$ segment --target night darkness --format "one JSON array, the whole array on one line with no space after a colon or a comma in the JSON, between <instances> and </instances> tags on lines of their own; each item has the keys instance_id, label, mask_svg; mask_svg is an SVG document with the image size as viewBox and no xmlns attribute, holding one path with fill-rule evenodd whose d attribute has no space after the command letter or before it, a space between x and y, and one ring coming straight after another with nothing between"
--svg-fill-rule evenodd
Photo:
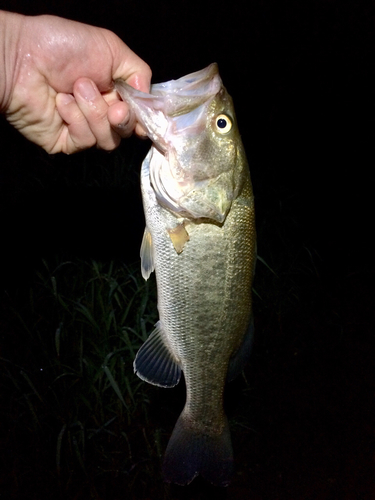
<instances>
[{"instance_id":1,"label":"night darkness","mask_svg":"<svg viewBox=\"0 0 375 500\"><path fill-rule=\"evenodd\" d=\"M374 88L374 7L371 2L338 0L226 2L170 2L111 0L104 2L60 1L52 2L0 1L0 8L27 14L54 14L112 30L152 67L154 83L180 77L216 61L225 86L233 98L240 130L249 161L256 203L258 254L268 265L258 262L255 283L255 346L245 378L232 384L227 392L230 419L237 423L231 429L237 470L231 487L221 492L198 481L186 488L173 487L162 491L157 476L137 496L120 474L90 490L71 485L59 496L51 473L45 485L29 494L22 478L27 468L18 465L39 456L17 444L24 456L0 467L0 496L6 498L103 498L159 498L193 499L214 498L268 500L375 500L375 387L373 206ZM0 167L1 258L0 262L2 347L0 357L11 352L7 345L14 333L9 310L10 301L23 310L42 259L65 258L136 261L144 226L137 171L149 144L134 138L126 141L113 153L92 150L71 156L49 156L0 119L2 151ZM124 158L131 168L118 179L114 173ZM6 423L11 411L2 397L0 418ZM0 435L0 452L5 458L10 441ZM172 410L171 423L170 433L179 410ZM34 463L35 471L46 466ZM165 395L161 404L170 404ZM8 422L0 431L6 434ZM86 477L83 482L97 481Z\"/></svg>"}]
</instances>

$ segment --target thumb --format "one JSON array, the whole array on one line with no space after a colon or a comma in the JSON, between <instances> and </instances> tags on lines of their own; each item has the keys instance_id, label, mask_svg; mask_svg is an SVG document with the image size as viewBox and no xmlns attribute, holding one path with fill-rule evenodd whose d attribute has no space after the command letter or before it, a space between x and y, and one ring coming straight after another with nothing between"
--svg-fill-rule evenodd
<instances>
[{"instance_id":1,"label":"thumb","mask_svg":"<svg viewBox=\"0 0 375 500\"><path fill-rule=\"evenodd\" d=\"M149 92L152 73L149 65L136 54L121 40L115 35L116 39L116 43L114 47L112 47L113 58L112 77L113 80L120 78L124 80L133 87L143 92Z\"/></svg>"}]
</instances>

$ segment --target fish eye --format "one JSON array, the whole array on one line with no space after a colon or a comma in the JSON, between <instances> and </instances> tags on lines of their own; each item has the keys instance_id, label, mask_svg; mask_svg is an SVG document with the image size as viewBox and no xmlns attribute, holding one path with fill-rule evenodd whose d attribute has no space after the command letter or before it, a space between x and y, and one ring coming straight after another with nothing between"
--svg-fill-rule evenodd
<instances>
[{"instance_id":1,"label":"fish eye","mask_svg":"<svg viewBox=\"0 0 375 500\"><path fill-rule=\"evenodd\" d=\"M225 134L229 132L231 130L232 126L232 122L230 118L226 115L224 114L220 114L215 118L216 130L221 134Z\"/></svg>"}]
</instances>

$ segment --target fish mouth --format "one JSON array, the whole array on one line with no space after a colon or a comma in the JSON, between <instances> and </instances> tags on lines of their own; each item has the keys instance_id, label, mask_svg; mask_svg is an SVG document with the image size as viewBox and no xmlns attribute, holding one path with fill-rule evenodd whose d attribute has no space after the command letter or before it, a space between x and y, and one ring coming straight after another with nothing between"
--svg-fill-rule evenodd
<instances>
[{"instance_id":1,"label":"fish mouth","mask_svg":"<svg viewBox=\"0 0 375 500\"><path fill-rule=\"evenodd\" d=\"M120 79L115 81L115 87L123 100L127 102L147 134L159 151L165 153L168 148L168 134L181 132L187 128L198 124L204 110L192 112L204 104L208 103L221 90L222 84L216 63L212 63L208 67L175 80L152 85L150 94L144 93L130 86Z\"/></svg>"},{"instance_id":2,"label":"fish mouth","mask_svg":"<svg viewBox=\"0 0 375 500\"><path fill-rule=\"evenodd\" d=\"M211 63L208 67L175 80L163 83L152 85L151 90L151 94L160 97L166 97L164 112L168 116L177 116L183 114L189 113L197 107L201 105L219 92L222 85L218 70L217 63Z\"/></svg>"}]
</instances>

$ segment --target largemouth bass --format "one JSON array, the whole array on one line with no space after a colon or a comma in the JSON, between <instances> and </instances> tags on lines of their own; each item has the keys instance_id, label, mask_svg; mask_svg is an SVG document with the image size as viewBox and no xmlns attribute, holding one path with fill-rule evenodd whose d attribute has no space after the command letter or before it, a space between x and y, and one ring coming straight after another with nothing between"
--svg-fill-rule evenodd
<instances>
[{"instance_id":1,"label":"largemouth bass","mask_svg":"<svg viewBox=\"0 0 375 500\"><path fill-rule=\"evenodd\" d=\"M189 483L199 474L215 485L227 486L233 467L233 455L228 423L223 407L223 394L225 382L240 373L247 358L252 338L252 306L251 289L256 257L256 241L253 194L247 161L237 126L232 100L223 85L215 63L206 68L179 79L152 85L150 94L141 93L119 80L114 83L123 100L127 101L153 143L141 169L141 186L146 224L141 250L142 275L146 280L155 269L157 283L159 320L149 338L137 353L133 368L140 378L156 386L171 387L177 385L183 372L186 385L186 404L176 424L165 453L163 472L166 481L184 485Z\"/></svg>"}]
</instances>

